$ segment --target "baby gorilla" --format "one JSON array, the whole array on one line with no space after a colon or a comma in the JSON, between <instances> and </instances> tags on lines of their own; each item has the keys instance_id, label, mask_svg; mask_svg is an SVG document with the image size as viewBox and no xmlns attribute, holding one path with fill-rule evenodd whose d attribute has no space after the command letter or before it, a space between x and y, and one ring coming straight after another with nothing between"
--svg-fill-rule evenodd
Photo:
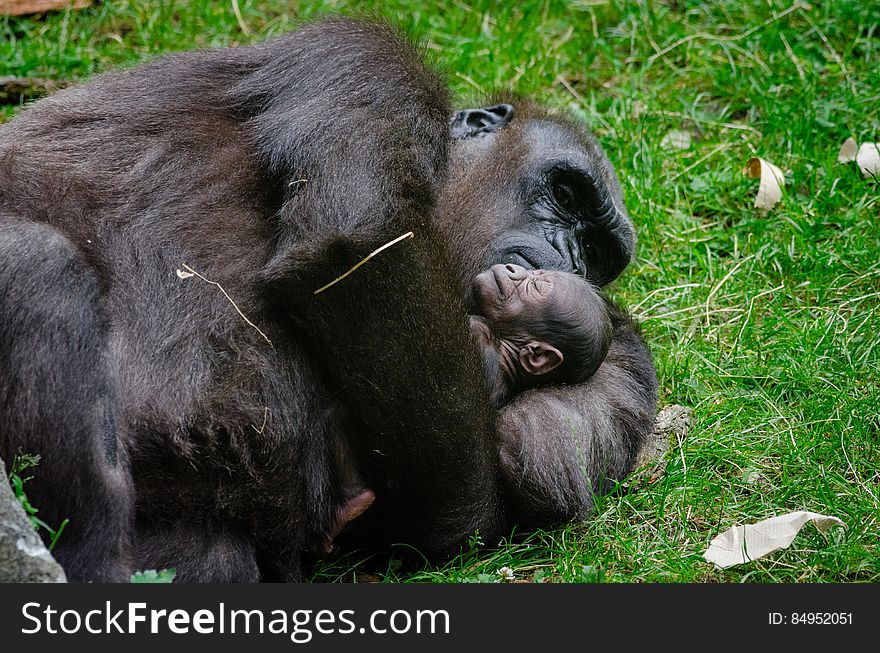
<instances>
[{"instance_id":1,"label":"baby gorilla","mask_svg":"<svg viewBox=\"0 0 880 653\"><path fill-rule=\"evenodd\" d=\"M565 272L527 269L513 264L499 264L479 274L472 283L476 314L469 316L471 331L481 351L491 398L498 409L516 395L530 388L555 384L578 384L591 377L605 358L612 338L612 327L606 306L593 285L581 277ZM324 538L314 550L320 556L329 554L333 548L333 541L349 523L358 517L373 503L375 496L365 485L354 463L354 459L345 438L337 438L334 469L343 499L337 507L335 518Z\"/></svg>"},{"instance_id":2,"label":"baby gorilla","mask_svg":"<svg viewBox=\"0 0 880 653\"><path fill-rule=\"evenodd\" d=\"M517 265L499 264L479 274L473 282L473 293L477 314L470 316L470 327L481 349L492 399L497 407L501 407L515 395L529 388L554 384L575 384L585 381L593 375L607 354L612 336L612 327L605 304L591 283L580 277L566 272L526 269Z\"/></svg>"}]
</instances>

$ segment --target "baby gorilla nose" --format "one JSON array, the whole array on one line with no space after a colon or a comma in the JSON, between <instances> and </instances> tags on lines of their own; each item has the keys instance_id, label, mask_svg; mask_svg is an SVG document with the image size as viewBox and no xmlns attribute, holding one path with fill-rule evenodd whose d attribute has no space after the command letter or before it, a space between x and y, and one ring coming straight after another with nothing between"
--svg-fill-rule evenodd
<instances>
[{"instance_id":1,"label":"baby gorilla nose","mask_svg":"<svg viewBox=\"0 0 880 653\"><path fill-rule=\"evenodd\" d=\"M517 289L530 273L525 268L515 264L508 263L506 264L496 264L491 267L489 272L494 278L502 298L509 298L512 294L516 293Z\"/></svg>"},{"instance_id":2,"label":"baby gorilla nose","mask_svg":"<svg viewBox=\"0 0 880 653\"><path fill-rule=\"evenodd\" d=\"M499 264L493 266L493 272L500 272L506 275L512 280L519 280L528 276L529 272L525 267L511 263Z\"/></svg>"}]
</instances>

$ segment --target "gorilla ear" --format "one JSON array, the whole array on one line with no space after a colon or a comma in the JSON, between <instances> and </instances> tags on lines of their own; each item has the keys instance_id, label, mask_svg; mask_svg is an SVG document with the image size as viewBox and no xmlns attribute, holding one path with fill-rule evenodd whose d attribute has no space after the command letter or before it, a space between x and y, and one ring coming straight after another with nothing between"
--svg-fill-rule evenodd
<instances>
[{"instance_id":1,"label":"gorilla ear","mask_svg":"<svg viewBox=\"0 0 880 653\"><path fill-rule=\"evenodd\" d=\"M463 139L492 133L505 126L512 120L514 111L512 106L508 104L500 104L489 107L476 109L464 109L455 113L450 124L450 138L455 139Z\"/></svg>"},{"instance_id":2,"label":"gorilla ear","mask_svg":"<svg viewBox=\"0 0 880 653\"><path fill-rule=\"evenodd\" d=\"M558 367L563 361L563 355L558 349L547 343L539 341L531 341L520 349L518 358L524 370L529 374L535 376L545 375Z\"/></svg>"}]
</instances>

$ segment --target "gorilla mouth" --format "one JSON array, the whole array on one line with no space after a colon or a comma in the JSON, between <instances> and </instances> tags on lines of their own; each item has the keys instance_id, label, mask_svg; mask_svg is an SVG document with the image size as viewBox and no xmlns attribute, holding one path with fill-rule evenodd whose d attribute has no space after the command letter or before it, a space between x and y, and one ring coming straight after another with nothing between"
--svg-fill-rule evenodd
<instances>
[{"instance_id":1,"label":"gorilla mouth","mask_svg":"<svg viewBox=\"0 0 880 653\"><path fill-rule=\"evenodd\" d=\"M541 269L570 270L570 265L545 237L543 233L539 235L530 232L517 231L498 239L487 253L484 262L484 270L496 264L514 264L529 270Z\"/></svg>"},{"instance_id":2,"label":"gorilla mouth","mask_svg":"<svg viewBox=\"0 0 880 653\"><path fill-rule=\"evenodd\" d=\"M515 252L510 252L503 256L499 263L511 263L522 266L527 269L540 269L540 265L520 251L513 251Z\"/></svg>"},{"instance_id":3,"label":"gorilla mouth","mask_svg":"<svg viewBox=\"0 0 880 653\"><path fill-rule=\"evenodd\" d=\"M494 270L486 270L477 275L473 280L471 293L474 306L474 312L485 317L505 296L503 289L497 275Z\"/></svg>"}]
</instances>

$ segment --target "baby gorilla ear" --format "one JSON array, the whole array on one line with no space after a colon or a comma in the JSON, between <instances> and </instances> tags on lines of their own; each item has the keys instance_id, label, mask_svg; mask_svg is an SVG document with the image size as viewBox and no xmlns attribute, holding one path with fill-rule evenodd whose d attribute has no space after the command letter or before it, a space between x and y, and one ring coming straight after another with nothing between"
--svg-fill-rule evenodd
<instances>
[{"instance_id":1,"label":"baby gorilla ear","mask_svg":"<svg viewBox=\"0 0 880 653\"><path fill-rule=\"evenodd\" d=\"M547 343L539 341L532 341L520 348L518 357L521 365L528 374L535 376L545 375L558 367L563 361L563 355L561 351Z\"/></svg>"}]
</instances>

